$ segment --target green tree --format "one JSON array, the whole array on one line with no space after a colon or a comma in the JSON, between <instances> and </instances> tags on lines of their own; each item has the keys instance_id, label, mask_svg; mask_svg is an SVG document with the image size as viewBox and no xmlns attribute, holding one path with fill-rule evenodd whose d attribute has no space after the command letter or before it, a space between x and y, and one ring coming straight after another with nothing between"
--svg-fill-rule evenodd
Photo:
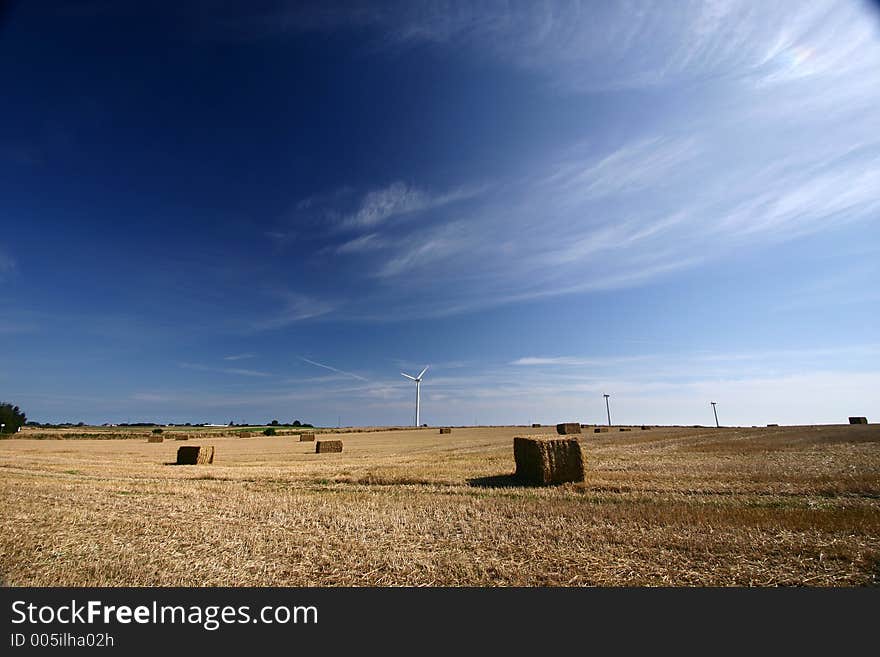
<instances>
[{"instance_id":1,"label":"green tree","mask_svg":"<svg viewBox=\"0 0 880 657\"><path fill-rule=\"evenodd\" d=\"M277 419L273 419L270 423L271 426L277 426L279 425L279 421Z\"/></svg>"},{"instance_id":2,"label":"green tree","mask_svg":"<svg viewBox=\"0 0 880 657\"><path fill-rule=\"evenodd\" d=\"M27 420L25 413L20 410L18 406L15 406L9 403L4 402L0 404L0 424L4 425L1 430L5 433L13 433L17 432L19 428L25 424Z\"/></svg>"}]
</instances>

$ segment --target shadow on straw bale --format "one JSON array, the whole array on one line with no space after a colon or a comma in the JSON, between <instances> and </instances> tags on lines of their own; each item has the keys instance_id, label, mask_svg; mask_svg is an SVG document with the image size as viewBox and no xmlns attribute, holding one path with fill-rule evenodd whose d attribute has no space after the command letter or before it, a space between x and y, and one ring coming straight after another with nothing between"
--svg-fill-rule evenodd
<instances>
[{"instance_id":1,"label":"shadow on straw bale","mask_svg":"<svg viewBox=\"0 0 880 657\"><path fill-rule=\"evenodd\" d=\"M213 463L214 455L214 446L209 446L204 445L200 446L183 446L178 448L176 465L203 465Z\"/></svg>"}]
</instances>

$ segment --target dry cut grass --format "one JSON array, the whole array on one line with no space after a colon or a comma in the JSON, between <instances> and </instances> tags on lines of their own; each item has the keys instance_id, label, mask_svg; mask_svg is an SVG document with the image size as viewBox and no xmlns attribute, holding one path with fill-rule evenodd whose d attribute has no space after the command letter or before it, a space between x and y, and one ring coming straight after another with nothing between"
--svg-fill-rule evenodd
<instances>
[{"instance_id":1,"label":"dry cut grass","mask_svg":"<svg viewBox=\"0 0 880 657\"><path fill-rule=\"evenodd\" d=\"M561 586L570 585L874 585L880 574L880 426L841 426L734 429L666 428L580 435L587 461L586 482L545 488L519 486L513 478L512 436L555 432L555 428L458 428L446 436L431 430L360 432L339 435L346 447L342 454L314 454L314 444L287 437L193 437L188 444L216 445L213 466L173 466L178 443L147 444L145 440L0 440L0 578L6 585L289 586L477 585Z\"/></svg>"}]
</instances>

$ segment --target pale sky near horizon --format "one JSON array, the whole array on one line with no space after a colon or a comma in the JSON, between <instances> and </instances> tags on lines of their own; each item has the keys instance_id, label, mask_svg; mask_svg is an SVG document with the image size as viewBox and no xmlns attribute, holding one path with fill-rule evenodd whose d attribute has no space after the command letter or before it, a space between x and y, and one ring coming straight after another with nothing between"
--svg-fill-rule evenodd
<instances>
[{"instance_id":1,"label":"pale sky near horizon","mask_svg":"<svg viewBox=\"0 0 880 657\"><path fill-rule=\"evenodd\" d=\"M712 400L724 425L838 423L855 414L880 419L880 14L870 2L720 2L327 3L175 3L174 7L121 8L119 3L12 3L0 20L0 71L4 84L0 133L0 400L18 404L36 421L311 422L320 426L412 423L415 387L400 375L430 365L422 387L422 420L431 424L604 422L607 391L615 423L713 424Z\"/></svg>"}]
</instances>

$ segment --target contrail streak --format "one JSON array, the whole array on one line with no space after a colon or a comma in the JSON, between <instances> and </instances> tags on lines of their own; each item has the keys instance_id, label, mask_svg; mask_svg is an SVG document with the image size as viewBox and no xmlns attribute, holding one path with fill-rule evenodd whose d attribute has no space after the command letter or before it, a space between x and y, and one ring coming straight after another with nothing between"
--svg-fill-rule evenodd
<instances>
[{"instance_id":1,"label":"contrail streak","mask_svg":"<svg viewBox=\"0 0 880 657\"><path fill-rule=\"evenodd\" d=\"M320 363L300 356L300 360L313 365L319 367L338 373L349 376L362 381L369 382L369 379L363 377L350 372L344 371L325 364Z\"/></svg>"}]
</instances>

